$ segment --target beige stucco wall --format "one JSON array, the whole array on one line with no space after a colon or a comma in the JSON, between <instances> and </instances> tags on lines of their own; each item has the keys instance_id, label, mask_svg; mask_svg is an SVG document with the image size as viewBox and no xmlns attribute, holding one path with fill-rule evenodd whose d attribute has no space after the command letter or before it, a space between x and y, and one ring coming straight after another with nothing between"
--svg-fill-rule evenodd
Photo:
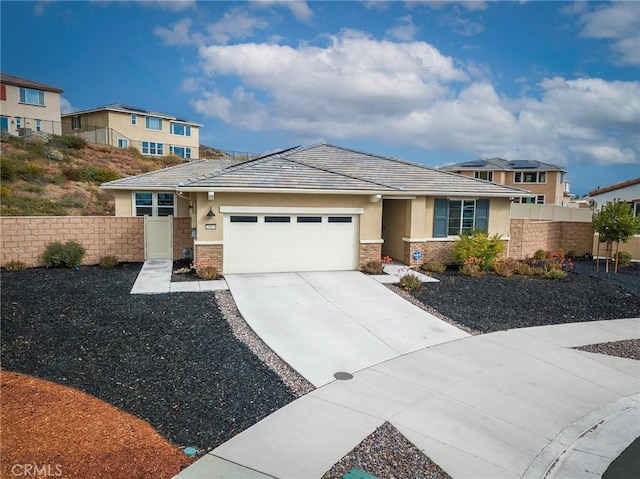
<instances>
[{"instance_id":1,"label":"beige stucco wall","mask_svg":"<svg viewBox=\"0 0 640 479\"><path fill-rule=\"evenodd\" d=\"M132 216L135 214L133 210L133 191L123 190L114 190L115 196L115 217L125 217ZM189 198L180 197L175 193L177 201L177 217L189 217L189 205L190 201Z\"/></svg>"},{"instance_id":2,"label":"beige stucco wall","mask_svg":"<svg viewBox=\"0 0 640 479\"><path fill-rule=\"evenodd\" d=\"M381 240L382 201L371 203L368 195L324 195L290 194L230 193L216 192L213 201L208 201L206 192L198 193L194 202L194 212L197 218L198 232L198 241L223 241L223 225L224 213L220 213L220 206L287 207L347 208L363 208L365 213L359 216L359 222L360 240ZM216 215L213 219L206 216L209 210L211 206ZM216 224L216 230L205 230L205 224Z\"/></svg>"},{"instance_id":3,"label":"beige stucco wall","mask_svg":"<svg viewBox=\"0 0 640 479\"><path fill-rule=\"evenodd\" d=\"M131 145L142 151L142 141L164 143L164 155L170 154L170 145L192 148L191 159L199 159L199 127L191 124L191 136L174 135L170 133L170 120L162 118L162 131L146 129L146 115L137 113L137 125L131 125L131 113L111 111L98 111L79 115L81 119L81 131L91 131L93 127L113 129L113 134L109 134L107 142L116 146L118 138L124 138L129 140ZM74 133L70 130L71 122L71 117L67 116L64 121L65 133Z\"/></svg>"},{"instance_id":4,"label":"beige stucco wall","mask_svg":"<svg viewBox=\"0 0 640 479\"><path fill-rule=\"evenodd\" d=\"M556 171L546 171L546 183L515 183L514 179L515 172L511 171L497 170L493 170L493 182L528 190L535 195L545 195L545 204L563 204L564 181L560 182L563 177L563 173ZM461 175L474 178L475 171L462 171Z\"/></svg>"},{"instance_id":5,"label":"beige stucco wall","mask_svg":"<svg viewBox=\"0 0 640 479\"><path fill-rule=\"evenodd\" d=\"M636 235L631 238L625 243L620 243L618 249L620 252L624 251L632 254L632 259L636 261L640 261L640 235ZM600 257L604 258L606 255L606 243L599 243L599 235L595 234L593 237L592 253L594 257Z\"/></svg>"},{"instance_id":6,"label":"beige stucco wall","mask_svg":"<svg viewBox=\"0 0 640 479\"><path fill-rule=\"evenodd\" d=\"M404 242L402 239L406 234L406 229L408 202L411 200L399 200L385 199L383 205L383 220L384 230L382 234L384 241L382 248L382 255L386 256L390 256L395 259L402 260L404 253Z\"/></svg>"},{"instance_id":7,"label":"beige stucco wall","mask_svg":"<svg viewBox=\"0 0 640 479\"><path fill-rule=\"evenodd\" d=\"M5 85L6 93L6 100L0 101L0 108L2 116L9 117L9 132L14 135L19 134L15 124L10 122L17 117L23 119L21 128L30 128L35 131L35 125L33 120L41 120L41 125L42 131L57 134L61 134L61 125L60 94L48 91L44 91L44 98L45 106L23 104L19 102L20 97L19 92L20 87L12 85Z\"/></svg>"}]
</instances>

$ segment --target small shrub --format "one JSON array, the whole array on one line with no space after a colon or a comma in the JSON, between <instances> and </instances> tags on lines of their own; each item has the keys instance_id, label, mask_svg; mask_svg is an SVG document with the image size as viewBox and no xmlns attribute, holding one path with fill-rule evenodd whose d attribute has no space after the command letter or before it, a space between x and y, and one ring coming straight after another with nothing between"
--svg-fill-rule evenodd
<instances>
[{"instance_id":1,"label":"small shrub","mask_svg":"<svg viewBox=\"0 0 640 479\"><path fill-rule=\"evenodd\" d=\"M77 136L71 135L65 135L63 136L54 136L51 141L53 145L65 148L80 150L85 149L88 143L82 138Z\"/></svg>"},{"instance_id":2,"label":"small shrub","mask_svg":"<svg viewBox=\"0 0 640 479\"><path fill-rule=\"evenodd\" d=\"M514 269L516 265L515 261L508 259L500 261L496 261L493 266L493 270L498 276L507 277L511 277L514 273Z\"/></svg>"},{"instance_id":3,"label":"small shrub","mask_svg":"<svg viewBox=\"0 0 640 479\"><path fill-rule=\"evenodd\" d=\"M498 256L505 251L505 247L499 235L488 236L483 232L479 230L475 230L471 233L462 233L459 240L455 244L453 253L457 261L463 264L467 262L470 258L474 258L480 261L480 269L484 270L491 267Z\"/></svg>"},{"instance_id":4,"label":"small shrub","mask_svg":"<svg viewBox=\"0 0 640 479\"><path fill-rule=\"evenodd\" d=\"M545 272L544 276L545 278L554 280L557 279L562 279L566 278L567 274L564 270L556 268L551 268Z\"/></svg>"},{"instance_id":5,"label":"small shrub","mask_svg":"<svg viewBox=\"0 0 640 479\"><path fill-rule=\"evenodd\" d=\"M471 256L464 263L460 269L461 274L468 276L476 277L481 275L483 271L482 266L482 259Z\"/></svg>"},{"instance_id":6,"label":"small shrub","mask_svg":"<svg viewBox=\"0 0 640 479\"><path fill-rule=\"evenodd\" d=\"M49 149L47 152L47 158L50 160L58 161L62 161L64 158L63 154L59 151L55 149Z\"/></svg>"},{"instance_id":7,"label":"small shrub","mask_svg":"<svg viewBox=\"0 0 640 479\"><path fill-rule=\"evenodd\" d=\"M131 145L126 148L126 150L129 152L137 156L142 156L141 152L139 149L132 145Z\"/></svg>"},{"instance_id":8,"label":"small shrub","mask_svg":"<svg viewBox=\"0 0 640 479\"><path fill-rule=\"evenodd\" d=\"M533 259L540 261L546 259L547 255L547 251L543 249L539 249L537 250L536 250L533 256Z\"/></svg>"},{"instance_id":9,"label":"small shrub","mask_svg":"<svg viewBox=\"0 0 640 479\"><path fill-rule=\"evenodd\" d=\"M400 286L407 291L412 291L416 292L420 290L423 285L421 280L416 274L409 272L400 277Z\"/></svg>"},{"instance_id":10,"label":"small shrub","mask_svg":"<svg viewBox=\"0 0 640 479\"><path fill-rule=\"evenodd\" d=\"M19 185L18 188L23 191L34 193L41 193L45 191L45 187L39 185L27 183L26 183Z\"/></svg>"},{"instance_id":11,"label":"small shrub","mask_svg":"<svg viewBox=\"0 0 640 479\"><path fill-rule=\"evenodd\" d=\"M98 264L103 268L108 269L112 268L118 265L119 263L118 259L116 256L112 255L108 255L106 256L102 256L99 260Z\"/></svg>"},{"instance_id":12,"label":"small shrub","mask_svg":"<svg viewBox=\"0 0 640 479\"><path fill-rule=\"evenodd\" d=\"M83 181L84 177L83 176L82 170L80 168L66 167L62 169L62 173L65 178L70 181Z\"/></svg>"},{"instance_id":13,"label":"small shrub","mask_svg":"<svg viewBox=\"0 0 640 479\"><path fill-rule=\"evenodd\" d=\"M197 277L204 280L213 280L219 277L219 272L217 267L214 263L209 260L202 260L198 261L193 261L192 267L195 271Z\"/></svg>"},{"instance_id":14,"label":"small shrub","mask_svg":"<svg viewBox=\"0 0 640 479\"><path fill-rule=\"evenodd\" d=\"M393 262L393 258L389 256L383 256L381 260L382 262L388 264L392 264Z\"/></svg>"},{"instance_id":15,"label":"small shrub","mask_svg":"<svg viewBox=\"0 0 640 479\"><path fill-rule=\"evenodd\" d=\"M514 274L518 275L527 276L531 276L533 275L535 271L533 267L527 263L523 262L518 262L514 265L513 272Z\"/></svg>"},{"instance_id":16,"label":"small shrub","mask_svg":"<svg viewBox=\"0 0 640 479\"><path fill-rule=\"evenodd\" d=\"M444 273L446 270L446 265L441 262L437 261L430 261L422 265L422 269L428 272L440 273Z\"/></svg>"},{"instance_id":17,"label":"small shrub","mask_svg":"<svg viewBox=\"0 0 640 479\"><path fill-rule=\"evenodd\" d=\"M174 154L170 154L162 157L158 159L158 161L163 167L167 167L179 165L184 163L188 161L181 157Z\"/></svg>"},{"instance_id":18,"label":"small shrub","mask_svg":"<svg viewBox=\"0 0 640 479\"><path fill-rule=\"evenodd\" d=\"M0 180L8 182L13 181L17 175L17 165L15 161L7 158L0 158Z\"/></svg>"},{"instance_id":19,"label":"small shrub","mask_svg":"<svg viewBox=\"0 0 640 479\"><path fill-rule=\"evenodd\" d=\"M624 251L619 251L618 254L618 266L623 266L621 267L629 266L631 263L632 258L632 254L628 252Z\"/></svg>"},{"instance_id":20,"label":"small shrub","mask_svg":"<svg viewBox=\"0 0 640 479\"><path fill-rule=\"evenodd\" d=\"M92 181L98 183L103 183L116 180L120 178L120 175L116 172L112 170L104 168L99 168L91 167L83 167L83 175L87 181Z\"/></svg>"},{"instance_id":21,"label":"small shrub","mask_svg":"<svg viewBox=\"0 0 640 479\"><path fill-rule=\"evenodd\" d=\"M18 168L17 172L17 176L27 181L34 182L47 182L47 175L45 170L41 167L33 163L27 163Z\"/></svg>"},{"instance_id":22,"label":"small shrub","mask_svg":"<svg viewBox=\"0 0 640 479\"><path fill-rule=\"evenodd\" d=\"M9 131L0 131L0 142L9 142L11 139L11 135L7 132Z\"/></svg>"},{"instance_id":23,"label":"small shrub","mask_svg":"<svg viewBox=\"0 0 640 479\"><path fill-rule=\"evenodd\" d=\"M574 261L575 261L577 257L577 253L572 249L571 249L566 252L566 257L571 260Z\"/></svg>"},{"instance_id":24,"label":"small shrub","mask_svg":"<svg viewBox=\"0 0 640 479\"><path fill-rule=\"evenodd\" d=\"M85 248L77 242L69 241L64 244L58 241L49 244L46 249L43 255L43 259L46 267L66 267L71 268L79 266L81 263L85 253Z\"/></svg>"},{"instance_id":25,"label":"small shrub","mask_svg":"<svg viewBox=\"0 0 640 479\"><path fill-rule=\"evenodd\" d=\"M73 193L62 195L58 203L61 206L65 208L83 208L86 204L86 200L81 192Z\"/></svg>"},{"instance_id":26,"label":"small shrub","mask_svg":"<svg viewBox=\"0 0 640 479\"><path fill-rule=\"evenodd\" d=\"M24 270L28 268L27 264L21 261L17 260L11 260L5 264L5 268L9 271L19 271Z\"/></svg>"},{"instance_id":27,"label":"small shrub","mask_svg":"<svg viewBox=\"0 0 640 479\"><path fill-rule=\"evenodd\" d=\"M383 265L380 261L370 261L361 267L361 271L366 274L375 275L384 274Z\"/></svg>"}]
</instances>

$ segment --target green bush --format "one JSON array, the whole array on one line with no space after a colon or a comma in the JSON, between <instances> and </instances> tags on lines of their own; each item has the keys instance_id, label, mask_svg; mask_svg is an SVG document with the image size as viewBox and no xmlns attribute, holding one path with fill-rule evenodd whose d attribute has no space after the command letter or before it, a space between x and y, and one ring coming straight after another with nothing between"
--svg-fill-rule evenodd
<instances>
[{"instance_id":1,"label":"green bush","mask_svg":"<svg viewBox=\"0 0 640 479\"><path fill-rule=\"evenodd\" d=\"M533 256L533 259L540 261L546 259L547 257L547 251L543 249L537 249Z\"/></svg>"},{"instance_id":2,"label":"green bush","mask_svg":"<svg viewBox=\"0 0 640 479\"><path fill-rule=\"evenodd\" d=\"M431 261L427 262L422 265L422 269L427 272L442 273L446 272L446 265L441 262L437 261Z\"/></svg>"},{"instance_id":3,"label":"green bush","mask_svg":"<svg viewBox=\"0 0 640 479\"><path fill-rule=\"evenodd\" d=\"M142 156L141 152L139 149L132 145L131 145L126 148L126 150L129 152L137 156Z\"/></svg>"},{"instance_id":4,"label":"green bush","mask_svg":"<svg viewBox=\"0 0 640 479\"><path fill-rule=\"evenodd\" d=\"M85 248L77 242L69 241L63 244L59 240L48 244L46 249L43 255L43 259L46 267L66 267L71 268L79 266L81 263L85 253Z\"/></svg>"},{"instance_id":5,"label":"green bush","mask_svg":"<svg viewBox=\"0 0 640 479\"><path fill-rule=\"evenodd\" d=\"M114 267L118 265L119 263L118 259L116 256L112 255L108 255L100 258L98 263L102 268L109 269Z\"/></svg>"},{"instance_id":6,"label":"green bush","mask_svg":"<svg viewBox=\"0 0 640 479\"><path fill-rule=\"evenodd\" d=\"M16 178L17 174L18 165L15 161L7 158L0 158L0 177L2 181L7 182L13 181Z\"/></svg>"},{"instance_id":7,"label":"green bush","mask_svg":"<svg viewBox=\"0 0 640 479\"><path fill-rule=\"evenodd\" d=\"M85 181L99 183L109 182L120 178L120 175L114 171L108 169L89 166L84 166L80 167L71 167L63 168L62 172L65 178L70 181Z\"/></svg>"},{"instance_id":8,"label":"green bush","mask_svg":"<svg viewBox=\"0 0 640 479\"><path fill-rule=\"evenodd\" d=\"M548 279L562 279L566 278L567 274L564 270L556 268L552 268L548 270L544 273L544 277Z\"/></svg>"},{"instance_id":9,"label":"green bush","mask_svg":"<svg viewBox=\"0 0 640 479\"><path fill-rule=\"evenodd\" d=\"M619 251L618 254L618 266L629 266L631 263L632 258L632 254L629 252L623 251Z\"/></svg>"},{"instance_id":10,"label":"green bush","mask_svg":"<svg viewBox=\"0 0 640 479\"><path fill-rule=\"evenodd\" d=\"M17 172L17 176L22 179L26 181L33 182L47 182L48 179L46 171L41 167L33 163L26 163L18 168Z\"/></svg>"},{"instance_id":11,"label":"green bush","mask_svg":"<svg viewBox=\"0 0 640 479\"><path fill-rule=\"evenodd\" d=\"M532 276L535 272L534 268L530 265L524 262L517 262L519 263L515 264L513 270L514 274L519 275L528 276Z\"/></svg>"},{"instance_id":12,"label":"green bush","mask_svg":"<svg viewBox=\"0 0 640 479\"><path fill-rule=\"evenodd\" d=\"M87 143L83 138L71 135L65 135L63 136L54 136L50 142L50 144L60 147L78 150L86 149Z\"/></svg>"},{"instance_id":13,"label":"green bush","mask_svg":"<svg viewBox=\"0 0 640 479\"><path fill-rule=\"evenodd\" d=\"M453 253L456 260L460 263L465 264L470 258L474 258L480 261L479 268L485 270L491 267L498 256L505 251L505 247L499 235L493 235L489 237L487 234L479 230L475 230L471 233L462 233L460 238L455 244Z\"/></svg>"},{"instance_id":14,"label":"green bush","mask_svg":"<svg viewBox=\"0 0 640 479\"><path fill-rule=\"evenodd\" d=\"M19 271L24 270L28 268L27 264L21 261L17 260L11 260L5 264L5 268L9 271Z\"/></svg>"},{"instance_id":15,"label":"green bush","mask_svg":"<svg viewBox=\"0 0 640 479\"><path fill-rule=\"evenodd\" d=\"M370 261L363 265L361 271L366 274L375 275L384 274L383 266L381 262L377 261Z\"/></svg>"},{"instance_id":16,"label":"green bush","mask_svg":"<svg viewBox=\"0 0 640 479\"><path fill-rule=\"evenodd\" d=\"M408 291L412 291L416 292L420 290L423 285L421 279L415 274L410 272L400 277L400 286Z\"/></svg>"}]
</instances>

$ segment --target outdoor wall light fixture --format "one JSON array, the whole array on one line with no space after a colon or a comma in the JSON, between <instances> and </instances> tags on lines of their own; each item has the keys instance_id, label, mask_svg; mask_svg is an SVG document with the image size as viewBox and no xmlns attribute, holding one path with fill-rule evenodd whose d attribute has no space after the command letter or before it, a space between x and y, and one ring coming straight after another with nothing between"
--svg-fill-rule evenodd
<instances>
[{"instance_id":1,"label":"outdoor wall light fixture","mask_svg":"<svg viewBox=\"0 0 640 479\"><path fill-rule=\"evenodd\" d=\"M210 207L209 212L205 215L208 217L214 217L216 216L212 209L212 207Z\"/></svg>"}]
</instances>

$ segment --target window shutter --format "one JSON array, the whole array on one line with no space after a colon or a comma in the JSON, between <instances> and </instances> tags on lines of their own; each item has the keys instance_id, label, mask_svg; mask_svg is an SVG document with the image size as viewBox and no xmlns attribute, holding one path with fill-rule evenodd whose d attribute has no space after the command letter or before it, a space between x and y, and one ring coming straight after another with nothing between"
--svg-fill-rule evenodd
<instances>
[{"instance_id":1,"label":"window shutter","mask_svg":"<svg viewBox=\"0 0 640 479\"><path fill-rule=\"evenodd\" d=\"M434 218L433 237L447 237L447 227L448 219L447 221L448 205L448 200L444 199L435 199L434 208Z\"/></svg>"},{"instance_id":2,"label":"window shutter","mask_svg":"<svg viewBox=\"0 0 640 479\"><path fill-rule=\"evenodd\" d=\"M6 87L3 83L1 86L0 84L0 100L5 101L6 101Z\"/></svg>"},{"instance_id":3,"label":"window shutter","mask_svg":"<svg viewBox=\"0 0 640 479\"><path fill-rule=\"evenodd\" d=\"M475 227L480 230L487 234L488 234L488 227L489 209L490 201L487 199L481 199L476 201L476 210Z\"/></svg>"}]
</instances>

